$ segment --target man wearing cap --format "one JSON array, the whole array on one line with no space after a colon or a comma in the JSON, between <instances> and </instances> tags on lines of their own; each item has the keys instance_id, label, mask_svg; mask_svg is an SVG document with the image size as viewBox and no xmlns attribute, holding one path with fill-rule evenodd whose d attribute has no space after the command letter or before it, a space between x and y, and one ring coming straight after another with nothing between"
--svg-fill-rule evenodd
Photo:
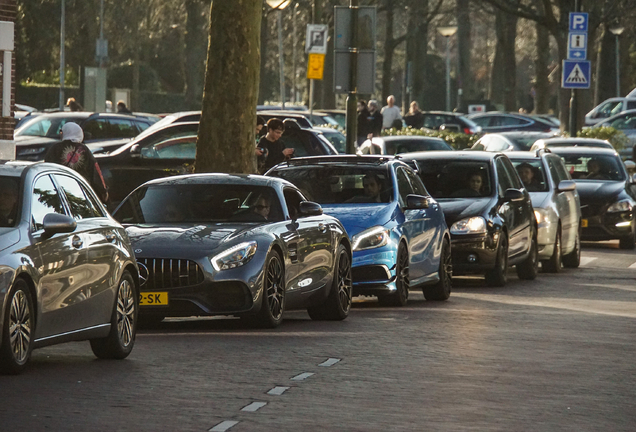
<instances>
[{"instance_id":1,"label":"man wearing cap","mask_svg":"<svg viewBox=\"0 0 636 432\"><path fill-rule=\"evenodd\" d=\"M74 170L83 176L104 203L108 201L108 192L100 169L98 164L89 148L83 143L84 135L83 131L80 126L72 122L68 122L62 127L61 136L63 141L55 144L50 148L45 157L45 161L55 163L66 166Z\"/></svg>"}]
</instances>

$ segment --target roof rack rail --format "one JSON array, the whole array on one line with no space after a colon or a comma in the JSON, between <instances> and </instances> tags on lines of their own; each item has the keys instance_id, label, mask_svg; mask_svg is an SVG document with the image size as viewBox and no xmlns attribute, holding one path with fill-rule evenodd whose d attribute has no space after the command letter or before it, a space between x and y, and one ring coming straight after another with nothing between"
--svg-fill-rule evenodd
<instances>
[{"instance_id":1,"label":"roof rack rail","mask_svg":"<svg viewBox=\"0 0 636 432\"><path fill-rule=\"evenodd\" d=\"M343 163L352 164L379 165L391 160L396 160L400 158L389 155L326 155L322 156L313 156L298 158L292 158L282 163L287 163L287 166L298 166L319 163Z\"/></svg>"}]
</instances>

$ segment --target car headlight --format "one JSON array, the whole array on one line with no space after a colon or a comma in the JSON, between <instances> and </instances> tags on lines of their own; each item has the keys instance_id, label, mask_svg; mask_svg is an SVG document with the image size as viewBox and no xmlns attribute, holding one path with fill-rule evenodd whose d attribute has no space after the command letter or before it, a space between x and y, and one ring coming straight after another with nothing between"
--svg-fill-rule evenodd
<instances>
[{"instance_id":1,"label":"car headlight","mask_svg":"<svg viewBox=\"0 0 636 432\"><path fill-rule=\"evenodd\" d=\"M389 230L381 226L375 226L353 236L353 250L357 251L376 248L384 246L388 243L390 237Z\"/></svg>"},{"instance_id":2,"label":"car headlight","mask_svg":"<svg viewBox=\"0 0 636 432\"><path fill-rule=\"evenodd\" d=\"M534 210L534 214L538 225L542 224L543 223L550 223L549 218L548 211L545 209L541 208L537 208L535 209Z\"/></svg>"},{"instance_id":3,"label":"car headlight","mask_svg":"<svg viewBox=\"0 0 636 432\"><path fill-rule=\"evenodd\" d=\"M211 263L215 270L218 271L239 267L249 262L255 253L257 248L257 243L253 241L241 243L230 248L211 258Z\"/></svg>"},{"instance_id":4,"label":"car headlight","mask_svg":"<svg viewBox=\"0 0 636 432\"><path fill-rule=\"evenodd\" d=\"M450 232L453 234L482 234L487 232L486 223L485 219L482 217L472 217L470 218L464 219L454 223L451 227Z\"/></svg>"},{"instance_id":5,"label":"car headlight","mask_svg":"<svg viewBox=\"0 0 636 432\"><path fill-rule=\"evenodd\" d=\"M632 210L632 206L629 201L620 201L611 205L607 210L608 213L615 212L619 212L630 211Z\"/></svg>"}]
</instances>

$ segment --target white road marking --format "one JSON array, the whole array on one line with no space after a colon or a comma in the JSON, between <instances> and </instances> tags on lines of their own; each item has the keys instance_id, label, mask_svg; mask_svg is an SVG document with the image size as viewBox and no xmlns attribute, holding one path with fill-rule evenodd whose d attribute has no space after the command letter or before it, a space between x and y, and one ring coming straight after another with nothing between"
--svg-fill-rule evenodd
<instances>
[{"instance_id":1,"label":"white road marking","mask_svg":"<svg viewBox=\"0 0 636 432\"><path fill-rule=\"evenodd\" d=\"M580 266L585 266L598 259L597 257L581 257L580 260Z\"/></svg>"},{"instance_id":2,"label":"white road marking","mask_svg":"<svg viewBox=\"0 0 636 432\"><path fill-rule=\"evenodd\" d=\"M329 367L339 362L340 360L341 359L333 358L329 358L328 360L320 364L318 366Z\"/></svg>"},{"instance_id":3,"label":"white road marking","mask_svg":"<svg viewBox=\"0 0 636 432\"><path fill-rule=\"evenodd\" d=\"M282 386L278 386L272 389L267 392L268 395L273 395L277 396L282 395L285 391L289 389L291 387Z\"/></svg>"},{"instance_id":4,"label":"white road marking","mask_svg":"<svg viewBox=\"0 0 636 432\"><path fill-rule=\"evenodd\" d=\"M212 428L208 430L210 431L208 432L224 432L228 430L232 427L239 423L238 421L223 421Z\"/></svg>"},{"instance_id":5,"label":"white road marking","mask_svg":"<svg viewBox=\"0 0 636 432\"><path fill-rule=\"evenodd\" d=\"M302 373L292 378L291 379L291 380L296 381L300 381L304 380L309 377L315 374L313 373Z\"/></svg>"},{"instance_id":6,"label":"white road marking","mask_svg":"<svg viewBox=\"0 0 636 432\"><path fill-rule=\"evenodd\" d=\"M632 264L627 268L633 269L636 269L636 262Z\"/></svg>"},{"instance_id":7,"label":"white road marking","mask_svg":"<svg viewBox=\"0 0 636 432\"><path fill-rule=\"evenodd\" d=\"M252 403L248 405L241 409L241 411L252 412L254 412L267 405L267 402L252 402Z\"/></svg>"}]
</instances>

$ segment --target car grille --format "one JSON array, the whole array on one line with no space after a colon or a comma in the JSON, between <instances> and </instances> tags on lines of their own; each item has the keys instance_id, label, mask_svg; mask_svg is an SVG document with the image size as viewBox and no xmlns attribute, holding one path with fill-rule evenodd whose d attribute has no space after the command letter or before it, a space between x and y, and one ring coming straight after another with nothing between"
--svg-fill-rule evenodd
<instances>
[{"instance_id":1,"label":"car grille","mask_svg":"<svg viewBox=\"0 0 636 432\"><path fill-rule=\"evenodd\" d=\"M142 285L146 290L153 289L175 288L191 286L199 284L204 281L204 277L203 272L195 261L180 259L158 259L146 258L137 260L140 267L140 277ZM144 283L144 276L147 281Z\"/></svg>"},{"instance_id":2,"label":"car grille","mask_svg":"<svg viewBox=\"0 0 636 432\"><path fill-rule=\"evenodd\" d=\"M390 279L390 275L387 270L385 266L379 265L367 265L369 266L364 266L352 268L352 280L355 282L366 282L381 281L385 281Z\"/></svg>"},{"instance_id":3,"label":"car grille","mask_svg":"<svg viewBox=\"0 0 636 432\"><path fill-rule=\"evenodd\" d=\"M581 205L581 209L582 215L583 218L587 218L600 215L602 214L605 208L605 206L604 205L594 204L590 204L586 205Z\"/></svg>"}]
</instances>

